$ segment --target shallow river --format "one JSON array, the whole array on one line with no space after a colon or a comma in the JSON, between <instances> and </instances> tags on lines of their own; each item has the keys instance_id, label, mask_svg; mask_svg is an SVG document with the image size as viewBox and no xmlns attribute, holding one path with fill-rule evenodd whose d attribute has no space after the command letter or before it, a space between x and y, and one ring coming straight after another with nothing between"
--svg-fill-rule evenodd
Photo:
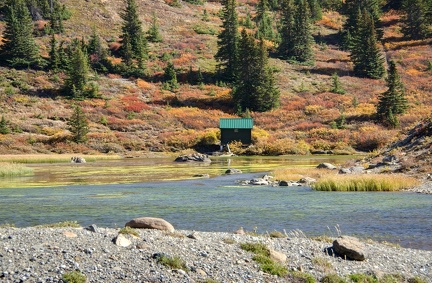
<instances>
[{"instance_id":1,"label":"shallow river","mask_svg":"<svg viewBox=\"0 0 432 283\"><path fill-rule=\"evenodd\" d=\"M258 174L251 172L245 174L179 181L150 181L144 177L145 182L122 184L99 185L99 178L94 178L97 185L91 184L92 175L81 180L82 185L69 184L64 180L60 182L62 186L47 187L33 180L28 180L33 186L18 188L0 188L0 224L12 223L19 227L58 222L68 220L75 220L83 226L92 224L109 227L122 227L130 219L142 216L162 217L173 224L176 229L182 229L206 231L233 231L242 226L248 231L256 229L258 233L300 229L308 236L319 235L337 236L338 230L344 234L399 244L404 247L432 250L432 196L412 193L377 193L317 192L305 187L261 187L239 186L235 181L252 178ZM208 172L212 175L228 165L225 160L206 167L175 165L169 164L175 168L192 172ZM237 168L256 170L254 166L248 167L244 158L232 161ZM271 162L269 158L265 163L279 167L287 164L278 159ZM36 171L35 175L56 172L55 165L49 170ZM160 161L160 166L164 165L166 161ZM269 166L269 171L274 167Z\"/></svg>"}]
</instances>

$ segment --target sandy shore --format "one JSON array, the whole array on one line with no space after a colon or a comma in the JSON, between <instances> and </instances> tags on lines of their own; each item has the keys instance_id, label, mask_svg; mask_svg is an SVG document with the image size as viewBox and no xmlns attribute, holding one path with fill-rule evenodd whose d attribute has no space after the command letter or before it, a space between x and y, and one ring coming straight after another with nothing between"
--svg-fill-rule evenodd
<instances>
[{"instance_id":1,"label":"sandy shore","mask_svg":"<svg viewBox=\"0 0 432 283\"><path fill-rule=\"evenodd\" d=\"M119 229L98 228L95 232L80 228L34 228L0 228L0 282L61 282L62 274L79 269L87 278L87 282L295 282L285 278L278 277L264 273L257 262L253 260L253 254L241 249L240 243L259 242L276 251L283 253L288 258L284 265L291 271L299 271L310 274L319 282L325 275L334 273L347 278L350 274L359 273L381 277L387 274L398 274L407 279L420 276L427 283L432 282L432 251L408 249L372 242L363 243L368 255L366 261L350 261L339 257L328 255L325 250L333 245L331 241L320 241L308 238L301 233L288 233L284 238L271 238L267 235L239 235L235 233L179 231L172 233L156 230L138 230L139 237L125 236L131 243L128 247L117 246L112 240L117 237ZM179 257L185 261L188 271L169 268L159 263L156 258L157 253ZM193 234L193 238L187 237Z\"/></svg>"}]
</instances>

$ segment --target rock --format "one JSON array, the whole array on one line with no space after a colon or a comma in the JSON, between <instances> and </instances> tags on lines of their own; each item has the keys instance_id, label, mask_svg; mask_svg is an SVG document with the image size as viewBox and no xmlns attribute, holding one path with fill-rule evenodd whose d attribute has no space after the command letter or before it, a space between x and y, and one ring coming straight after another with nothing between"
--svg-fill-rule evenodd
<instances>
[{"instance_id":1,"label":"rock","mask_svg":"<svg viewBox=\"0 0 432 283\"><path fill-rule=\"evenodd\" d=\"M326 169L333 170L337 169L337 167L330 163L322 163L318 165L317 168L320 169Z\"/></svg>"},{"instance_id":2,"label":"rock","mask_svg":"<svg viewBox=\"0 0 432 283\"><path fill-rule=\"evenodd\" d=\"M341 174L351 174L351 170L348 168L341 168L338 173Z\"/></svg>"},{"instance_id":3,"label":"rock","mask_svg":"<svg viewBox=\"0 0 432 283\"><path fill-rule=\"evenodd\" d=\"M398 162L400 160L396 157L398 156L392 155L387 156L383 157L382 162L386 164L394 164Z\"/></svg>"},{"instance_id":4,"label":"rock","mask_svg":"<svg viewBox=\"0 0 432 283\"><path fill-rule=\"evenodd\" d=\"M255 185L269 185L269 182L266 180L262 178L255 178L251 180L250 183L250 184Z\"/></svg>"},{"instance_id":5,"label":"rock","mask_svg":"<svg viewBox=\"0 0 432 283\"><path fill-rule=\"evenodd\" d=\"M93 224L91 225L86 228L85 229L89 231L97 233L98 231L99 233L99 230L96 224Z\"/></svg>"},{"instance_id":6,"label":"rock","mask_svg":"<svg viewBox=\"0 0 432 283\"><path fill-rule=\"evenodd\" d=\"M338 173L341 174L363 174L365 170L363 166L353 166L355 167L345 168L340 169Z\"/></svg>"},{"instance_id":7,"label":"rock","mask_svg":"<svg viewBox=\"0 0 432 283\"><path fill-rule=\"evenodd\" d=\"M131 241L124 236L123 234L119 234L116 238L113 239L114 244L118 246L125 247L127 247L131 245Z\"/></svg>"},{"instance_id":8,"label":"rock","mask_svg":"<svg viewBox=\"0 0 432 283\"><path fill-rule=\"evenodd\" d=\"M291 182L285 181L286 180L282 180L280 181L279 182L279 186L289 186Z\"/></svg>"},{"instance_id":9,"label":"rock","mask_svg":"<svg viewBox=\"0 0 432 283\"><path fill-rule=\"evenodd\" d=\"M341 256L343 258L349 259L351 260L362 261L366 259L365 247L364 246L357 238L349 236L340 236L340 237L336 239L333 243L333 249L337 255Z\"/></svg>"},{"instance_id":10,"label":"rock","mask_svg":"<svg viewBox=\"0 0 432 283\"><path fill-rule=\"evenodd\" d=\"M187 237L192 239L199 240L201 239L197 233L195 232L190 233L192 234L187 235Z\"/></svg>"},{"instance_id":11,"label":"rock","mask_svg":"<svg viewBox=\"0 0 432 283\"><path fill-rule=\"evenodd\" d=\"M287 256L281 252L270 249L270 253L269 257L274 261L281 263L285 263L287 259Z\"/></svg>"},{"instance_id":12,"label":"rock","mask_svg":"<svg viewBox=\"0 0 432 283\"><path fill-rule=\"evenodd\" d=\"M182 155L180 156L175 159L175 162L203 162L210 163L211 161L208 155L204 154L196 153L192 153L194 154Z\"/></svg>"},{"instance_id":13,"label":"rock","mask_svg":"<svg viewBox=\"0 0 432 283\"><path fill-rule=\"evenodd\" d=\"M198 178L210 178L210 175L208 174L196 174L194 175L193 176L193 177Z\"/></svg>"},{"instance_id":14,"label":"rock","mask_svg":"<svg viewBox=\"0 0 432 283\"><path fill-rule=\"evenodd\" d=\"M308 185L312 185L311 184L316 182L316 179L309 177L303 177L305 178L301 178L299 181L300 184Z\"/></svg>"},{"instance_id":15,"label":"rock","mask_svg":"<svg viewBox=\"0 0 432 283\"><path fill-rule=\"evenodd\" d=\"M82 157L71 157L71 163L86 163L86 160Z\"/></svg>"},{"instance_id":16,"label":"rock","mask_svg":"<svg viewBox=\"0 0 432 283\"><path fill-rule=\"evenodd\" d=\"M242 171L239 169L231 168L227 170L226 169L225 174L231 175L232 174L242 174Z\"/></svg>"},{"instance_id":17,"label":"rock","mask_svg":"<svg viewBox=\"0 0 432 283\"><path fill-rule=\"evenodd\" d=\"M160 218L146 217L142 217L140 218L136 218L126 223L125 226L131 227L132 228L136 228L153 229L162 230L170 232L174 232L175 230L172 224L171 224L165 220Z\"/></svg>"},{"instance_id":18,"label":"rock","mask_svg":"<svg viewBox=\"0 0 432 283\"><path fill-rule=\"evenodd\" d=\"M64 231L63 234L64 235L68 238L76 238L77 236L78 235L74 233L69 231Z\"/></svg>"},{"instance_id":19,"label":"rock","mask_svg":"<svg viewBox=\"0 0 432 283\"><path fill-rule=\"evenodd\" d=\"M244 227L240 227L239 229L234 232L234 234L244 235L245 233L244 229L242 228Z\"/></svg>"}]
</instances>

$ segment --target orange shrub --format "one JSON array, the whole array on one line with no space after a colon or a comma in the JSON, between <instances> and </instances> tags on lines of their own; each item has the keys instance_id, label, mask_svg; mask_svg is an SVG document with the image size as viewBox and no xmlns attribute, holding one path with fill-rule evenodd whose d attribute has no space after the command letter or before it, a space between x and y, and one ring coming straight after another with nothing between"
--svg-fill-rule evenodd
<instances>
[{"instance_id":1,"label":"orange shrub","mask_svg":"<svg viewBox=\"0 0 432 283\"><path fill-rule=\"evenodd\" d=\"M138 113L144 110L147 110L151 108L137 96L139 95L137 94L130 94L132 95L127 95L122 97L121 100L124 104L125 105L124 108L125 111L132 111Z\"/></svg>"}]
</instances>

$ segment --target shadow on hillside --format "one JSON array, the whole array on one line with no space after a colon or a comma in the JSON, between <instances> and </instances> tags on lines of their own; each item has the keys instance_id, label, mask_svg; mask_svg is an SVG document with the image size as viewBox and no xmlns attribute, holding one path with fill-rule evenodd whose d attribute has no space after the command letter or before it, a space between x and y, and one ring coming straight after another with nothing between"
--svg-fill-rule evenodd
<instances>
[{"instance_id":1,"label":"shadow on hillside","mask_svg":"<svg viewBox=\"0 0 432 283\"><path fill-rule=\"evenodd\" d=\"M328 67L316 67L309 70L303 71L305 72L309 72L315 74L323 75L327 75L332 76L333 74L337 74L340 77L347 76L351 76L351 70L347 70L338 68Z\"/></svg>"},{"instance_id":2,"label":"shadow on hillside","mask_svg":"<svg viewBox=\"0 0 432 283\"><path fill-rule=\"evenodd\" d=\"M382 27L389 27L395 25L399 23L399 19L393 19L386 21L382 21L381 24Z\"/></svg>"},{"instance_id":3,"label":"shadow on hillside","mask_svg":"<svg viewBox=\"0 0 432 283\"><path fill-rule=\"evenodd\" d=\"M35 90L26 90L25 92L27 95L42 98L55 98L61 96L65 96L63 95L62 95L61 90L57 89L39 89Z\"/></svg>"},{"instance_id":4,"label":"shadow on hillside","mask_svg":"<svg viewBox=\"0 0 432 283\"><path fill-rule=\"evenodd\" d=\"M318 34L313 36L316 43L319 44L334 45L338 45L339 43L339 34L337 33L325 35L321 35L319 32Z\"/></svg>"},{"instance_id":5,"label":"shadow on hillside","mask_svg":"<svg viewBox=\"0 0 432 283\"><path fill-rule=\"evenodd\" d=\"M214 73L206 72L200 72L197 70L191 70L193 71L182 72L176 73L178 83L187 83L193 85L199 85L200 83L209 84L213 84L217 81L217 77ZM159 73L152 76L147 77L146 79L153 83L161 83L165 81L165 78L163 73Z\"/></svg>"}]
</instances>

